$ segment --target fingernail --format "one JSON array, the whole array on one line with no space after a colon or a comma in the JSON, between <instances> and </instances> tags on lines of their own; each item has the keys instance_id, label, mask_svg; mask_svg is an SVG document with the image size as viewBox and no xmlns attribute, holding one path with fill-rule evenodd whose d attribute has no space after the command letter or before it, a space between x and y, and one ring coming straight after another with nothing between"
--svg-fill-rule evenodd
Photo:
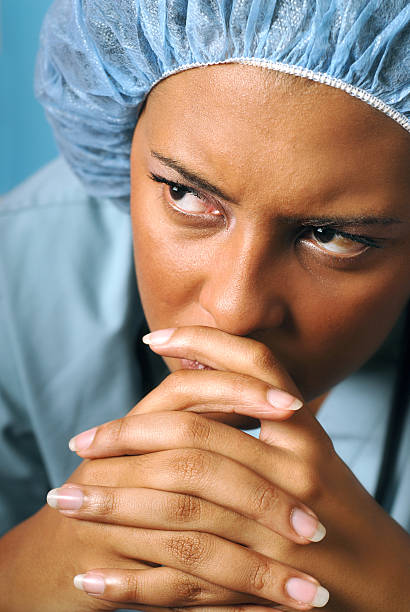
<instances>
[{"instance_id":1,"label":"fingernail","mask_svg":"<svg viewBox=\"0 0 410 612\"><path fill-rule=\"evenodd\" d=\"M156 331L143 336L142 340L145 344L154 345L159 345L167 343L172 335L175 331L175 328L165 329Z\"/></svg>"},{"instance_id":2,"label":"fingernail","mask_svg":"<svg viewBox=\"0 0 410 612\"><path fill-rule=\"evenodd\" d=\"M73 510L79 510L83 504L84 496L80 488L71 486L72 487L63 487L51 490L47 496L47 501L48 505L55 509L72 511Z\"/></svg>"},{"instance_id":3,"label":"fingernail","mask_svg":"<svg viewBox=\"0 0 410 612\"><path fill-rule=\"evenodd\" d=\"M105 588L105 581L103 577L95 574L88 573L74 576L74 586L78 589L86 592L93 595L103 595Z\"/></svg>"},{"instance_id":4,"label":"fingernail","mask_svg":"<svg viewBox=\"0 0 410 612\"><path fill-rule=\"evenodd\" d=\"M291 410L295 411L299 409L303 406L303 402L290 394L281 390L275 389L268 389L267 395L267 399L270 404L276 408L283 410Z\"/></svg>"},{"instance_id":5,"label":"fingernail","mask_svg":"<svg viewBox=\"0 0 410 612\"><path fill-rule=\"evenodd\" d=\"M89 448L94 440L97 429L97 427L93 428L83 432L72 438L69 442L69 447L71 451L83 451Z\"/></svg>"},{"instance_id":6,"label":"fingernail","mask_svg":"<svg viewBox=\"0 0 410 612\"><path fill-rule=\"evenodd\" d=\"M329 600L329 592L323 587L307 580L302 579L294 577L296 578L290 578L286 583L286 589L290 597L299 603L304 603L309 604L315 607L322 607L326 605Z\"/></svg>"},{"instance_id":7,"label":"fingernail","mask_svg":"<svg viewBox=\"0 0 410 612\"><path fill-rule=\"evenodd\" d=\"M308 539L313 542L319 542L326 536L326 529L315 516L310 515L301 509L296 507L291 511L291 523L296 533Z\"/></svg>"}]
</instances>

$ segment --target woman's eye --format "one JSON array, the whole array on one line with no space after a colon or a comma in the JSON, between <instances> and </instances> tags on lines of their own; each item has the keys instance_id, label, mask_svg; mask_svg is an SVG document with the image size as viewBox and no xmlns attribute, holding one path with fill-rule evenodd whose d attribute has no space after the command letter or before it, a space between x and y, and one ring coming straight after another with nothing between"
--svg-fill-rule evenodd
<instances>
[{"instance_id":1,"label":"woman's eye","mask_svg":"<svg viewBox=\"0 0 410 612\"><path fill-rule=\"evenodd\" d=\"M319 248L332 254L344 256L356 255L366 250L369 246L360 241L346 236L340 233L335 229L327 227L319 227L310 229L309 233L305 234L304 239L308 239L312 243L319 247Z\"/></svg>"},{"instance_id":2,"label":"woman's eye","mask_svg":"<svg viewBox=\"0 0 410 612\"><path fill-rule=\"evenodd\" d=\"M204 214L221 215L220 211L215 208L212 204L206 202L198 195L184 187L175 184L173 185L164 185L164 187L167 198L172 206L185 213L198 214Z\"/></svg>"}]
</instances>

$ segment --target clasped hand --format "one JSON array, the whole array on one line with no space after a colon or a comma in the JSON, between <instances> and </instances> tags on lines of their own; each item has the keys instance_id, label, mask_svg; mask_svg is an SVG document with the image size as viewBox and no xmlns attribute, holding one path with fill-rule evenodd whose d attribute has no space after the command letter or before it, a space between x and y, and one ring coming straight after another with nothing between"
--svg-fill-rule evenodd
<instances>
[{"instance_id":1,"label":"clasped hand","mask_svg":"<svg viewBox=\"0 0 410 612\"><path fill-rule=\"evenodd\" d=\"M231 336L213 328L191 327L177 329L165 343L158 344L151 334L151 348L161 355L194 360L207 365L213 369L177 370L133 408L127 416L74 437L70 445L85 460L68 482L49 496L49 502L59 510L73 537L83 544L76 585L89 594L90 610L112 610L118 607L147 610L171 607L223 610L276 607L283 610L305 610L326 605L329 590L334 611L401 610L399 597L395 608L386 608L378 595L375 599L367 580L377 578L381 590L389 585L383 558L399 567L396 550L404 533L372 500L334 451L330 439L307 408L298 409L300 395L292 380L265 346L253 340ZM260 439L202 415L217 412L235 413L261 419ZM374 542L378 527L390 531L382 546Z\"/></svg>"}]
</instances>

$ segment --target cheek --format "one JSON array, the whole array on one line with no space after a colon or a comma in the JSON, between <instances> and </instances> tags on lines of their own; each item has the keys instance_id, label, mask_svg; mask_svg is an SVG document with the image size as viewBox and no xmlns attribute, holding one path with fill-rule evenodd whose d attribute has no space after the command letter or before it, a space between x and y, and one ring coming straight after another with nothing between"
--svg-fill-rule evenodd
<instances>
[{"instance_id":1,"label":"cheek","mask_svg":"<svg viewBox=\"0 0 410 612\"><path fill-rule=\"evenodd\" d=\"M357 277L341 283L337 286L330 283L310 291L299 309L294 310L295 319L299 322L300 336L288 346L293 356L293 370L294 376L305 396L310 398L317 396L355 371L380 347L399 317L409 297L408 278L407 273L403 275L401 266Z\"/></svg>"},{"instance_id":2,"label":"cheek","mask_svg":"<svg viewBox=\"0 0 410 612\"><path fill-rule=\"evenodd\" d=\"M136 198L132 215L134 246L134 252L137 280L144 311L150 328L168 327L183 324L186 314L194 300L198 288L200 284L201 270L198 260L191 253L189 246L172 234L172 229L168 223L162 219L147 213L142 206L138 207Z\"/></svg>"},{"instance_id":3,"label":"cheek","mask_svg":"<svg viewBox=\"0 0 410 612\"><path fill-rule=\"evenodd\" d=\"M333 270L315 262L310 266L302 267L296 258L287 268L284 283L275 282L276 267L266 269L266 278L272 277L272 287L278 287L277 294L273 291L271 296L273 300L278 296L285 302L290 314L290 325L275 329L265 329L258 338L271 348L293 377L307 400L316 397L357 369L375 352L393 326L409 297L408 259L396 257L381 265L350 273ZM216 238L188 238L160 212L157 194L146 184L133 190L131 205L137 278L142 302L150 329L156 329L187 324L208 324L198 306L198 299L203 283L209 281L209 270L214 270L218 264L217 256L224 247L218 243Z\"/></svg>"}]
</instances>

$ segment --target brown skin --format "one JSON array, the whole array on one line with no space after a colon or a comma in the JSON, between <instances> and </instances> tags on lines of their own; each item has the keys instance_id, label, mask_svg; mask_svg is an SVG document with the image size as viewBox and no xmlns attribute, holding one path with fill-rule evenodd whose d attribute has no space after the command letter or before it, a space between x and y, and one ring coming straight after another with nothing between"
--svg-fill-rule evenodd
<instances>
[{"instance_id":1,"label":"brown skin","mask_svg":"<svg viewBox=\"0 0 410 612\"><path fill-rule=\"evenodd\" d=\"M252 67L225 65L183 72L165 80L152 91L136 130L132 152L132 216L138 283L147 319L151 330L186 325L209 325L233 334L253 337L268 346L294 379L306 401L319 396L356 369L377 349L392 327L409 297L410 222L408 161L410 150L407 132L366 105L337 90ZM299 218L344 217L399 217L400 225L340 227L348 232L383 239L383 248L370 248L364 255L340 261L314 247L312 243L294 240L301 226L280 221L286 216ZM169 198L169 189L149 179L149 171L186 185L188 181L150 155L151 150L173 159L220 188L239 204L222 203L223 215L196 225L169 212L161 197ZM167 363L172 371L181 365L168 359Z\"/></svg>"},{"instance_id":2,"label":"brown skin","mask_svg":"<svg viewBox=\"0 0 410 612\"><path fill-rule=\"evenodd\" d=\"M283 587L288 576L313 577L330 590L332 599L326 609L335 612L404 612L408 603L407 580L408 536L375 503L336 454L326 434L306 407L293 414L272 410L262 422L261 442L228 426L188 412L235 412L258 417L269 387L278 387L312 401L366 360L382 342L409 297L408 269L410 237L406 164L409 150L408 135L390 120L343 93L252 68L231 65L188 71L165 80L151 93L135 134L132 155L132 213L138 281L150 329L180 327L165 345L151 348L163 355L173 373L123 419L100 427L83 463L70 480L81 485L86 497L82 508L68 517L47 507L8 534L0 544L0 593L8 592L7 610L87 612L127 607L138 609L197 605L200 610L261 601L258 596L291 609L310 609L289 599ZM161 196L169 190L146 176L150 171L184 183L176 172L149 158L149 148L177 160L224 191L239 204L218 201L219 216L209 213L200 223L171 213ZM348 253L337 259L307 231L300 232L300 218L343 216L397 217L401 224L347 228L347 232L383 239L383 248L362 251L358 243L338 238L332 243ZM329 531L324 542L309 545L289 529L289 507L296 505L314 510ZM101 599L73 590L72 575L95 569L111 579ZM198 372L181 370L181 358L200 361L215 370ZM164 566L150 571L138 559ZM191 195L174 203L199 204ZM283 216L297 217L299 221L283 223ZM175 505L175 493L186 501Z\"/></svg>"}]
</instances>

